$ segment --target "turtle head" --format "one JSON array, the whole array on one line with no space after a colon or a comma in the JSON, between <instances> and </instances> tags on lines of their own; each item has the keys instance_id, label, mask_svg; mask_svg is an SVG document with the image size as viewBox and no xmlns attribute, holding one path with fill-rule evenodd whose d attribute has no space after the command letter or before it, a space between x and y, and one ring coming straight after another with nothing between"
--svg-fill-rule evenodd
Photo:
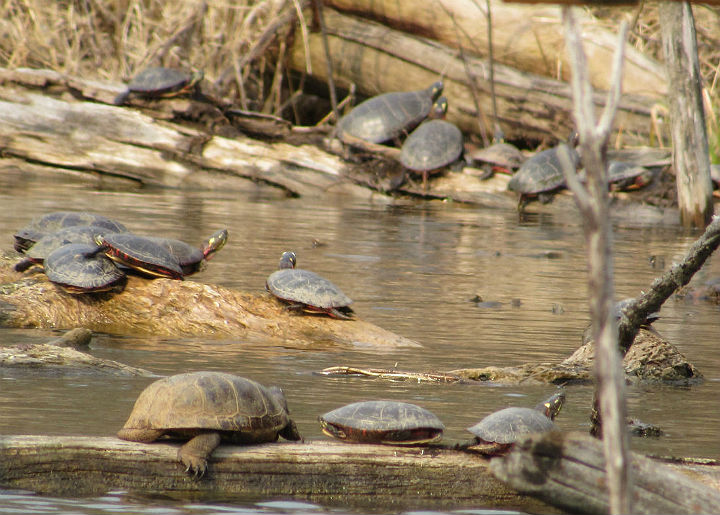
<instances>
[{"instance_id":1,"label":"turtle head","mask_svg":"<svg viewBox=\"0 0 720 515\"><path fill-rule=\"evenodd\" d=\"M228 237L228 233L227 229L219 230L212 235L202 244L201 250L206 260L209 260L212 256L212 254L220 250L226 244Z\"/></svg>"},{"instance_id":2,"label":"turtle head","mask_svg":"<svg viewBox=\"0 0 720 515\"><path fill-rule=\"evenodd\" d=\"M447 113L448 107L448 99L444 96L442 96L436 100L433 105L430 113L428 118L437 119L443 119Z\"/></svg>"},{"instance_id":3,"label":"turtle head","mask_svg":"<svg viewBox=\"0 0 720 515\"><path fill-rule=\"evenodd\" d=\"M279 269L294 269L296 265L296 256L294 252L287 251L282 254L279 265Z\"/></svg>"},{"instance_id":4,"label":"turtle head","mask_svg":"<svg viewBox=\"0 0 720 515\"><path fill-rule=\"evenodd\" d=\"M434 83L428 88L428 91L433 101L437 100L440 96L441 95L444 88L444 85L442 81L438 81Z\"/></svg>"},{"instance_id":5,"label":"turtle head","mask_svg":"<svg viewBox=\"0 0 720 515\"><path fill-rule=\"evenodd\" d=\"M566 396L564 390L556 393L535 407L535 409L539 411L552 420L558 415L564 403Z\"/></svg>"}]
</instances>

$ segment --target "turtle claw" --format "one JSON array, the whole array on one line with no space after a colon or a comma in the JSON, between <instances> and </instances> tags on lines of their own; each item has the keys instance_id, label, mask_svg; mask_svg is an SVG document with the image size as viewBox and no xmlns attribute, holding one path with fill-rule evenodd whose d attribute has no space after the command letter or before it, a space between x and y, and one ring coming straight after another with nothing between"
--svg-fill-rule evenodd
<instances>
[{"instance_id":1,"label":"turtle claw","mask_svg":"<svg viewBox=\"0 0 720 515\"><path fill-rule=\"evenodd\" d=\"M196 456L191 456L186 454L180 457L180 459L185 466L184 472L192 477L193 480L199 480L203 478L207 469L207 461L203 459Z\"/></svg>"}]
</instances>

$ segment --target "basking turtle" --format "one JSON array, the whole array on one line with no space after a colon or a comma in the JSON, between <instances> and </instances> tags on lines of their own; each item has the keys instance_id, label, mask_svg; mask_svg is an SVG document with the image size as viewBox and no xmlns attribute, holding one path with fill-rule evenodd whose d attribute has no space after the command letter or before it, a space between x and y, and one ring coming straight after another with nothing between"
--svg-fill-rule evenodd
<instances>
[{"instance_id":1,"label":"basking turtle","mask_svg":"<svg viewBox=\"0 0 720 515\"><path fill-rule=\"evenodd\" d=\"M50 281L56 284L66 292L74 294L108 291L114 289L124 281L125 273L116 266L112 261L99 251L98 246L78 243L73 243L56 248L47 257L44 262L45 273Z\"/></svg>"},{"instance_id":2,"label":"basking turtle","mask_svg":"<svg viewBox=\"0 0 720 515\"><path fill-rule=\"evenodd\" d=\"M126 232L127 230L123 224L102 215L86 212L60 211L46 214L32 220L28 225L21 229L14 235L15 241L14 247L19 252L24 252L45 235L52 233L64 228L81 225L86 226L91 225L98 226L113 232Z\"/></svg>"},{"instance_id":3,"label":"basking turtle","mask_svg":"<svg viewBox=\"0 0 720 515\"><path fill-rule=\"evenodd\" d=\"M613 160L608 163L608 180L610 189L614 191L623 191L640 189L648 185L653 180L655 173L651 170L645 167L622 161Z\"/></svg>"},{"instance_id":4,"label":"basking turtle","mask_svg":"<svg viewBox=\"0 0 720 515\"><path fill-rule=\"evenodd\" d=\"M278 269L267 278L266 287L269 292L280 299L290 304L290 308L312 313L322 313L334 318L349 320L353 312L349 305L353 302L338 287L328 280L313 272L295 268L296 262L296 256L294 252L283 252Z\"/></svg>"},{"instance_id":5,"label":"basking turtle","mask_svg":"<svg viewBox=\"0 0 720 515\"><path fill-rule=\"evenodd\" d=\"M473 450L490 455L499 455L509 451L513 444L522 436L528 434L546 432L558 429L553 420L560 411L565 400L565 392L558 392L534 408L514 407L506 408L490 414L475 425L467 429L475 436L475 441L472 445Z\"/></svg>"},{"instance_id":6,"label":"basking turtle","mask_svg":"<svg viewBox=\"0 0 720 515\"><path fill-rule=\"evenodd\" d=\"M340 119L337 125L337 135L339 139L346 141L345 135L372 143L381 143L396 138L417 125L428 116L436 99L440 96L443 88L443 82L436 82L424 90L405 92L390 92L373 97L359 104L346 115Z\"/></svg>"},{"instance_id":7,"label":"basking turtle","mask_svg":"<svg viewBox=\"0 0 720 515\"><path fill-rule=\"evenodd\" d=\"M439 171L458 160L463 152L463 135L458 127L443 119L447 111L448 105L446 97L440 97L435 103L430 115L432 119L422 122L408 137L401 148L400 161L405 168L413 171L422 173L423 181L423 188L427 189L427 180L430 173Z\"/></svg>"},{"instance_id":8,"label":"basking turtle","mask_svg":"<svg viewBox=\"0 0 720 515\"><path fill-rule=\"evenodd\" d=\"M151 277L162 277L183 280L183 273L177 258L170 253L166 248L150 238L129 233L113 233L96 237L96 242L107 256L118 263Z\"/></svg>"},{"instance_id":9,"label":"basking turtle","mask_svg":"<svg viewBox=\"0 0 720 515\"><path fill-rule=\"evenodd\" d=\"M559 155L560 149L567 149L571 164L576 170L580 162L580 158L574 147L566 144L562 144L540 152L526 160L512 177L507 186L509 190L514 191L520 194L519 205L520 210L532 198L537 197L541 202L546 203L552 199L552 192L565 186L565 179Z\"/></svg>"},{"instance_id":10,"label":"basking turtle","mask_svg":"<svg viewBox=\"0 0 720 515\"><path fill-rule=\"evenodd\" d=\"M227 373L202 371L175 375L161 379L151 384L140 394L126 423L117 434L120 439L148 443L165 436L190 440L178 450L178 460L183 463L188 471L197 477L202 477L207 469L207 460L218 445L223 441L239 444L274 442L281 436L288 440L296 441L302 439L295 424L290 418L286 401L281 389L277 387L266 387L252 380Z\"/></svg>"},{"instance_id":11,"label":"basking turtle","mask_svg":"<svg viewBox=\"0 0 720 515\"><path fill-rule=\"evenodd\" d=\"M467 159L474 164L478 164L481 169L485 172L481 178L485 179L490 177L495 173L501 173L512 174L514 170L520 167L525 158L517 147L509 143L503 141L499 141L487 147L466 152Z\"/></svg>"},{"instance_id":12,"label":"basking turtle","mask_svg":"<svg viewBox=\"0 0 720 515\"><path fill-rule=\"evenodd\" d=\"M169 98L192 92L205 75L200 71L192 73L177 69L162 67L149 67L140 72L131 80L127 90L116 97L114 101L115 105L123 105L131 95L146 98Z\"/></svg>"},{"instance_id":13,"label":"basking turtle","mask_svg":"<svg viewBox=\"0 0 720 515\"><path fill-rule=\"evenodd\" d=\"M319 417L323 432L327 435L348 442L357 442L400 445L416 445L434 442L441 439L444 428L443 423L432 412L413 404L393 401L380 400L353 403L331 411Z\"/></svg>"},{"instance_id":14,"label":"basking turtle","mask_svg":"<svg viewBox=\"0 0 720 515\"><path fill-rule=\"evenodd\" d=\"M157 237L147 237L151 240L154 241L167 250L170 254L176 258L184 276L193 274L201 270L204 263L212 258L213 254L221 249L227 241L228 235L227 229L223 229L217 231L201 244L200 248L194 247L180 240Z\"/></svg>"},{"instance_id":15,"label":"basking turtle","mask_svg":"<svg viewBox=\"0 0 720 515\"><path fill-rule=\"evenodd\" d=\"M96 236L112 232L102 227L93 225L87 226L73 226L50 233L42 237L25 252L26 257L15 265L14 269L19 272L23 272L35 264L42 265L44 261L52 251L61 246L73 243L80 243L97 247L95 240Z\"/></svg>"}]
</instances>

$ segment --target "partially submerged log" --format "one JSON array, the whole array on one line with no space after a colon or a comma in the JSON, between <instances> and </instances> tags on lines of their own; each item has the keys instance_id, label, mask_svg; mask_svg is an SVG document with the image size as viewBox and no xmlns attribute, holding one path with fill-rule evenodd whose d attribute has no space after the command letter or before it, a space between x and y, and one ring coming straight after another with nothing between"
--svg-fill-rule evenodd
<instances>
[{"instance_id":1,"label":"partially submerged log","mask_svg":"<svg viewBox=\"0 0 720 515\"><path fill-rule=\"evenodd\" d=\"M212 455L206 475L200 480L192 480L177 460L177 444L158 443L148 444L124 441L110 437L0 436L0 487L27 490L47 495L88 495L117 490L177 497L221 496L226 499L234 495L259 498L291 497L332 505L375 507L393 506L399 509L417 507L495 506L520 509L529 513L555 513L554 509L546 504L518 495L489 473L486 459L456 450L342 443L331 441L317 441L302 443L276 443L247 446L220 446Z\"/></svg>"},{"instance_id":2,"label":"partially submerged log","mask_svg":"<svg viewBox=\"0 0 720 515\"><path fill-rule=\"evenodd\" d=\"M241 336L250 342L273 343L287 347L301 348L363 345L397 347L420 347L418 343L359 319L348 321L333 319L327 316L297 315L290 312L282 302L265 292L243 292L190 280L148 279L130 275L122 292L73 295L67 293L48 281L43 273L28 278L6 270L5 280L0 272L0 283L7 282L0 289L0 327L73 328L80 325L93 331L115 334L166 336L201 336L221 338Z\"/></svg>"},{"instance_id":3,"label":"partially submerged log","mask_svg":"<svg viewBox=\"0 0 720 515\"><path fill-rule=\"evenodd\" d=\"M504 458L493 460L489 469L498 477L519 491L535 496L564 510L575 513L607 514L609 510L605 471L605 460L601 441L584 434L554 432L543 435L534 435L518 443L512 452ZM714 477L703 477L691 471L692 479L688 475L633 452L630 463L633 481L632 496L632 513L714 513L720 504L720 492L717 487L718 466L708 467Z\"/></svg>"}]
</instances>

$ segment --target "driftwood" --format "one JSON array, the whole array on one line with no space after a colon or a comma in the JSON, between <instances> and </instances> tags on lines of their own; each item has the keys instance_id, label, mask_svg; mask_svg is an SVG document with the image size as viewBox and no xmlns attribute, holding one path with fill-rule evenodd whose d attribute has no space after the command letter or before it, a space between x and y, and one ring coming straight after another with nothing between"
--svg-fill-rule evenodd
<instances>
[{"instance_id":1,"label":"driftwood","mask_svg":"<svg viewBox=\"0 0 720 515\"><path fill-rule=\"evenodd\" d=\"M400 91L424 87L442 77L445 85L444 93L449 99L448 119L467 133L492 133L492 122L486 113L492 113L487 60L471 56L459 57L457 50L428 39L409 35L380 24L340 14L330 9L324 9L325 21L336 84L347 87L355 83L359 90L369 96L388 91ZM573 127L571 116L572 102L570 87L564 82L519 71L508 66L496 65L494 73L499 122L507 138L552 139L566 140ZM644 144L648 142L651 126L651 113L656 99L635 95L625 95L620 103L615 127L622 135L616 142L627 144ZM306 47L301 38L297 38L290 52L290 67L299 72L305 72L307 47L314 76L325 82L325 53L320 33L311 33ZM479 117L472 92L468 85L471 76L479 94L480 111L485 115L479 130ZM597 106L604 106L604 95L598 94L593 97Z\"/></svg>"},{"instance_id":2,"label":"driftwood","mask_svg":"<svg viewBox=\"0 0 720 515\"><path fill-rule=\"evenodd\" d=\"M86 349L91 339L91 331L84 328L77 328L66 332L61 336L46 343L31 344L25 343L0 347L0 369L6 371L10 370L27 371L47 371L69 373L81 373L122 376L141 376L150 377L155 375L147 370L130 366L119 362L95 357L79 349Z\"/></svg>"},{"instance_id":3,"label":"driftwood","mask_svg":"<svg viewBox=\"0 0 720 515\"><path fill-rule=\"evenodd\" d=\"M440 4L410 0L329 0L328 4L340 11L381 21L391 27L427 37L454 48L461 48L466 54L488 56L487 23L485 13L487 2L469 2L465 0L445 0ZM538 75L568 80L570 68L564 45L560 7L556 5L525 5L497 0L491 0L490 5L493 24L494 59L500 64ZM612 56L617 44L617 37L586 14L580 12L578 17L583 29L583 45L589 58L591 81L594 89L608 90ZM662 67L658 62L629 46L625 51L623 90L626 94L642 94L660 100L667 93L667 80Z\"/></svg>"},{"instance_id":4,"label":"driftwood","mask_svg":"<svg viewBox=\"0 0 720 515\"><path fill-rule=\"evenodd\" d=\"M552 507L528 497L518 495L489 473L487 459L455 450L357 444L326 441L299 443L277 443L239 447L222 445L212 454L207 474L200 480L191 479L177 460L178 445L161 443L145 444L123 441L113 437L0 436L0 487L29 490L47 495L77 495L99 494L118 489L147 494L197 498L203 495L226 498L234 496L269 498L275 497L305 499L326 504L369 507L394 506L399 509L416 507L501 506L537 513L557 513Z\"/></svg>"},{"instance_id":5,"label":"driftwood","mask_svg":"<svg viewBox=\"0 0 720 515\"><path fill-rule=\"evenodd\" d=\"M573 433L565 434L557 432L544 435L536 435L518 443L513 451L504 458L493 460L490 467L495 475L519 491L535 496L562 509L575 513L607 514L609 509L602 442L586 435ZM632 452L630 464L633 481L632 498L633 513L714 513L720 503L720 492L717 488L717 478L703 478L690 471L690 475L681 474L679 467L674 469ZM716 464L714 474L719 472Z\"/></svg>"},{"instance_id":6,"label":"driftwood","mask_svg":"<svg viewBox=\"0 0 720 515\"><path fill-rule=\"evenodd\" d=\"M242 336L250 342L275 342L283 346L300 348L341 345L402 346L419 347L418 343L359 319L348 321L333 319L326 316L296 315L287 310L285 305L268 293L260 291L255 293L235 291L224 287L187 280L179 281L160 279L151 280L131 275L123 291L80 295L67 294L53 284L42 274L26 277L6 269L4 276L0 267L0 325L7 327L72 328L80 325L93 331L105 333L164 336L200 336L215 337Z\"/></svg>"}]
</instances>

